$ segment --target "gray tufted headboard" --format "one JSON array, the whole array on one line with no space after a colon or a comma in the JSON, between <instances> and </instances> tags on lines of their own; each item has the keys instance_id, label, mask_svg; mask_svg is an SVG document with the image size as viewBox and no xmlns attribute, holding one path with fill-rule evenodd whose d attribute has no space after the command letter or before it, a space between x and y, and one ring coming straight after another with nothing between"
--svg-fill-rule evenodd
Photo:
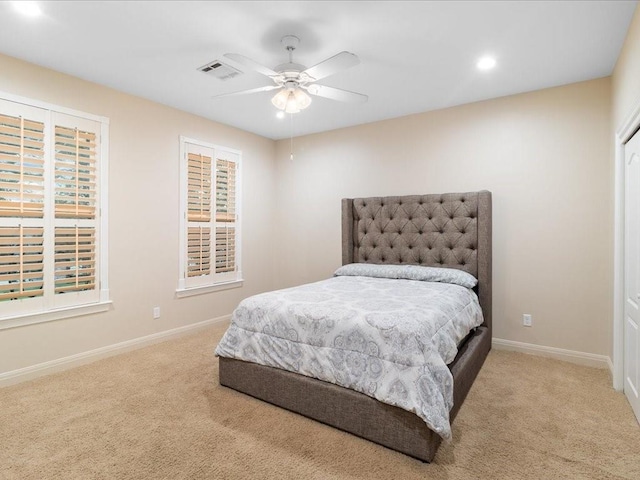
<instances>
[{"instance_id":1,"label":"gray tufted headboard","mask_svg":"<svg viewBox=\"0 0 640 480\"><path fill-rule=\"evenodd\" d=\"M478 278L477 292L482 309L486 326L491 330L492 254L492 214L491 191L478 192L342 199L342 263L413 264L437 267L457 268L469 272Z\"/></svg>"}]
</instances>

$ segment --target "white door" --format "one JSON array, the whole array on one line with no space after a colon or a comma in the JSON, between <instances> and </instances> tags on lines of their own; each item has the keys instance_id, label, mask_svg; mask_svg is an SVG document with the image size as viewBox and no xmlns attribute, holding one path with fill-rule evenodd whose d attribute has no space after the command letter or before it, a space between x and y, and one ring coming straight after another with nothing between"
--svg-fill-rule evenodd
<instances>
[{"instance_id":1,"label":"white door","mask_svg":"<svg viewBox=\"0 0 640 480\"><path fill-rule=\"evenodd\" d=\"M637 418L640 422L640 132L637 132L625 146L625 267L624 296L625 300L624 315L624 391Z\"/></svg>"}]
</instances>

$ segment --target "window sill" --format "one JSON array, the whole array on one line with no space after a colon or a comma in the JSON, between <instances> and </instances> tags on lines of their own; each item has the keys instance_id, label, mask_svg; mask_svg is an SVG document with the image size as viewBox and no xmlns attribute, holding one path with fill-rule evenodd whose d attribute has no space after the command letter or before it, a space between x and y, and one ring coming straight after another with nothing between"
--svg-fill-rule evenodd
<instances>
[{"instance_id":1,"label":"window sill","mask_svg":"<svg viewBox=\"0 0 640 480\"><path fill-rule=\"evenodd\" d=\"M241 287L243 284L243 280L242 279L210 285L199 286L181 289L176 289L176 296L179 298L189 297L199 295L211 293Z\"/></svg>"},{"instance_id":2,"label":"window sill","mask_svg":"<svg viewBox=\"0 0 640 480\"><path fill-rule=\"evenodd\" d=\"M104 312L109 311L112 300L96 303L67 307L41 312L11 316L13 317L0 318L0 330L8 329L41 323L80 316Z\"/></svg>"}]
</instances>

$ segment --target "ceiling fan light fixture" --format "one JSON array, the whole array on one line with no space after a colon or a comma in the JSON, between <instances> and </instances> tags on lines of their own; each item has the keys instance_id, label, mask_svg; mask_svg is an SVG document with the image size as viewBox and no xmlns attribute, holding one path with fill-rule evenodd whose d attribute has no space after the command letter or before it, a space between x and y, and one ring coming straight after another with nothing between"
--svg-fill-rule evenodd
<instances>
[{"instance_id":1,"label":"ceiling fan light fixture","mask_svg":"<svg viewBox=\"0 0 640 480\"><path fill-rule=\"evenodd\" d=\"M292 90L288 89L282 89L271 99L272 103L275 107L288 113L298 113L309 106L311 102L311 98L302 90L297 88Z\"/></svg>"},{"instance_id":2,"label":"ceiling fan light fixture","mask_svg":"<svg viewBox=\"0 0 640 480\"><path fill-rule=\"evenodd\" d=\"M286 107L288 98L289 98L289 91L285 89L281 89L272 99L272 104L277 108L283 111Z\"/></svg>"},{"instance_id":3,"label":"ceiling fan light fixture","mask_svg":"<svg viewBox=\"0 0 640 480\"><path fill-rule=\"evenodd\" d=\"M288 97L284 111L291 114L294 113L298 113L300 112L300 108L298 105L295 95L293 91L290 91Z\"/></svg>"},{"instance_id":4,"label":"ceiling fan light fixture","mask_svg":"<svg viewBox=\"0 0 640 480\"><path fill-rule=\"evenodd\" d=\"M311 104L312 100L310 96L305 92L299 88L293 92L297 105L300 110L307 108Z\"/></svg>"}]
</instances>

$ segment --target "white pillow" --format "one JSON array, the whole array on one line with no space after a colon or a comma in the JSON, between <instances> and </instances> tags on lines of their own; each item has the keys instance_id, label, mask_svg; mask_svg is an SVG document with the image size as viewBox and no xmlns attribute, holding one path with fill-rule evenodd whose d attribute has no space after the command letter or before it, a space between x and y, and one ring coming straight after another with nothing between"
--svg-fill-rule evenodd
<instances>
[{"instance_id":1,"label":"white pillow","mask_svg":"<svg viewBox=\"0 0 640 480\"><path fill-rule=\"evenodd\" d=\"M380 278L399 279L403 279L420 281L450 283L458 285L468 288L473 288L477 283L477 279L472 275L459 269L430 267L415 265L369 264L371 263L353 263L342 266L335 271L334 276L364 276Z\"/></svg>"}]
</instances>

